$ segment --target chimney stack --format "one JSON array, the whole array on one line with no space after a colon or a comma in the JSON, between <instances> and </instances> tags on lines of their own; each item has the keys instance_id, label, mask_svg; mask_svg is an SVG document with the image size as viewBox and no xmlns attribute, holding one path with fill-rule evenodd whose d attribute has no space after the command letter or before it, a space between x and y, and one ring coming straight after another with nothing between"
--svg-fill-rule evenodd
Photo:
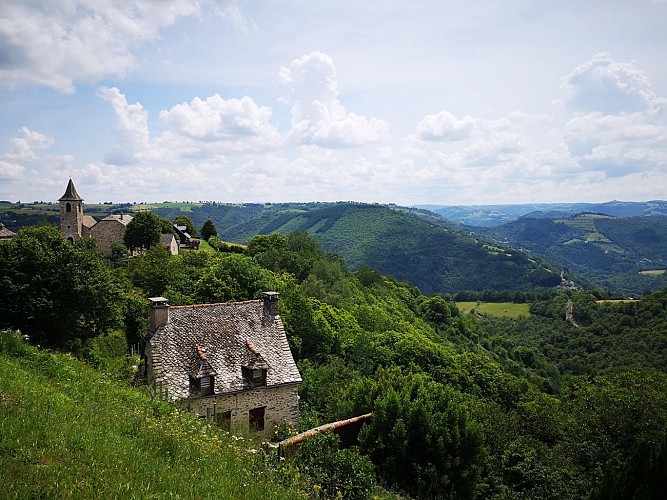
<instances>
[{"instance_id":1,"label":"chimney stack","mask_svg":"<svg viewBox=\"0 0 667 500\"><path fill-rule=\"evenodd\" d=\"M274 316L278 315L279 293L274 291L264 292L264 309L265 313Z\"/></svg>"},{"instance_id":2,"label":"chimney stack","mask_svg":"<svg viewBox=\"0 0 667 500\"><path fill-rule=\"evenodd\" d=\"M163 297L153 297L148 299L150 304L150 320L149 327L150 331L154 333L160 328L167 324L169 313L169 307L167 299Z\"/></svg>"}]
</instances>

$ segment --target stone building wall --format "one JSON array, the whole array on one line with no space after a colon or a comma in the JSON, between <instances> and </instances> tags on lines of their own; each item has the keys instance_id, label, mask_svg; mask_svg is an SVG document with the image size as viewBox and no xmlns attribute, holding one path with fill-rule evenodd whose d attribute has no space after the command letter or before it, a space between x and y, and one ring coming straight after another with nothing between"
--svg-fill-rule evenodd
<instances>
[{"instance_id":1,"label":"stone building wall","mask_svg":"<svg viewBox=\"0 0 667 500\"><path fill-rule=\"evenodd\" d=\"M286 420L293 423L296 428L298 424L299 411L298 404L298 384L287 384L282 386L270 387L262 387L230 394L219 394L190 400L188 406L189 412L203 416L212 416L214 411L218 415L227 412L231 412L230 424L232 429L237 428L246 430L249 428L250 410L265 407L264 420L264 434L270 434L273 430L274 424Z\"/></svg>"},{"instance_id":2,"label":"stone building wall","mask_svg":"<svg viewBox=\"0 0 667 500\"><path fill-rule=\"evenodd\" d=\"M100 251L106 254L111 254L111 247L112 243L118 243L123 244L123 240L126 228L124 224L114 220L101 220L91 228L91 236L96 239L96 244Z\"/></svg>"}]
</instances>

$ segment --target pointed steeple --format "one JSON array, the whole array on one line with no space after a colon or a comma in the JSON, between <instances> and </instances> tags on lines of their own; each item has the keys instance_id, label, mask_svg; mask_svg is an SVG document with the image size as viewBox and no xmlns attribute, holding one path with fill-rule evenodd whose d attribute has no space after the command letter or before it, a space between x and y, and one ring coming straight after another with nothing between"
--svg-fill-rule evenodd
<instances>
[{"instance_id":1,"label":"pointed steeple","mask_svg":"<svg viewBox=\"0 0 667 500\"><path fill-rule=\"evenodd\" d=\"M71 178L70 178L65 192L63 196L58 201L64 200L83 201L83 200L79 195L75 187Z\"/></svg>"}]
</instances>

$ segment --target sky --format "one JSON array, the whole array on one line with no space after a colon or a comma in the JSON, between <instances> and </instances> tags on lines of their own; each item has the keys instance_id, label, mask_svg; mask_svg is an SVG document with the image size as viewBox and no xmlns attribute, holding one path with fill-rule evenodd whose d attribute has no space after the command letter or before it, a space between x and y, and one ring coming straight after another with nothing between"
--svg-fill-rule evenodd
<instances>
[{"instance_id":1,"label":"sky","mask_svg":"<svg viewBox=\"0 0 667 500\"><path fill-rule=\"evenodd\" d=\"M554 202L644 201L667 198L667 0L567 0L367 1L45 0L1 0L0 9L0 201L57 201L71 177L86 203L186 201L255 202L338 201L454 205Z\"/></svg>"}]
</instances>

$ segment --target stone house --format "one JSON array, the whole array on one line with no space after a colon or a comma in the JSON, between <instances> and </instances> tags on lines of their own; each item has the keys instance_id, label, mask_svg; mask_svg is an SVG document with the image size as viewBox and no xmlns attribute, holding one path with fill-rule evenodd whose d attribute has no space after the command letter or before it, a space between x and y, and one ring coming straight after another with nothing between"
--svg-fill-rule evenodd
<instances>
[{"instance_id":1,"label":"stone house","mask_svg":"<svg viewBox=\"0 0 667 500\"><path fill-rule=\"evenodd\" d=\"M173 233L162 233L160 241L161 246L167 250L171 255L178 255L179 251L179 245Z\"/></svg>"},{"instance_id":2,"label":"stone house","mask_svg":"<svg viewBox=\"0 0 667 500\"><path fill-rule=\"evenodd\" d=\"M198 249L200 240L193 238L187 231L187 226L174 224L173 226L176 237L179 242L179 248L190 249Z\"/></svg>"},{"instance_id":3,"label":"stone house","mask_svg":"<svg viewBox=\"0 0 667 500\"><path fill-rule=\"evenodd\" d=\"M147 375L168 399L184 401L191 413L212 417L222 428L245 428L269 434L273 428L272 424L287 420L297 425L299 412L298 393L301 378L290 350L282 321L278 313L279 294L266 291L264 299L230 303L207 304L188 306L169 306L163 297L150 298L150 326L144 337L145 343L144 356Z\"/></svg>"}]
</instances>

